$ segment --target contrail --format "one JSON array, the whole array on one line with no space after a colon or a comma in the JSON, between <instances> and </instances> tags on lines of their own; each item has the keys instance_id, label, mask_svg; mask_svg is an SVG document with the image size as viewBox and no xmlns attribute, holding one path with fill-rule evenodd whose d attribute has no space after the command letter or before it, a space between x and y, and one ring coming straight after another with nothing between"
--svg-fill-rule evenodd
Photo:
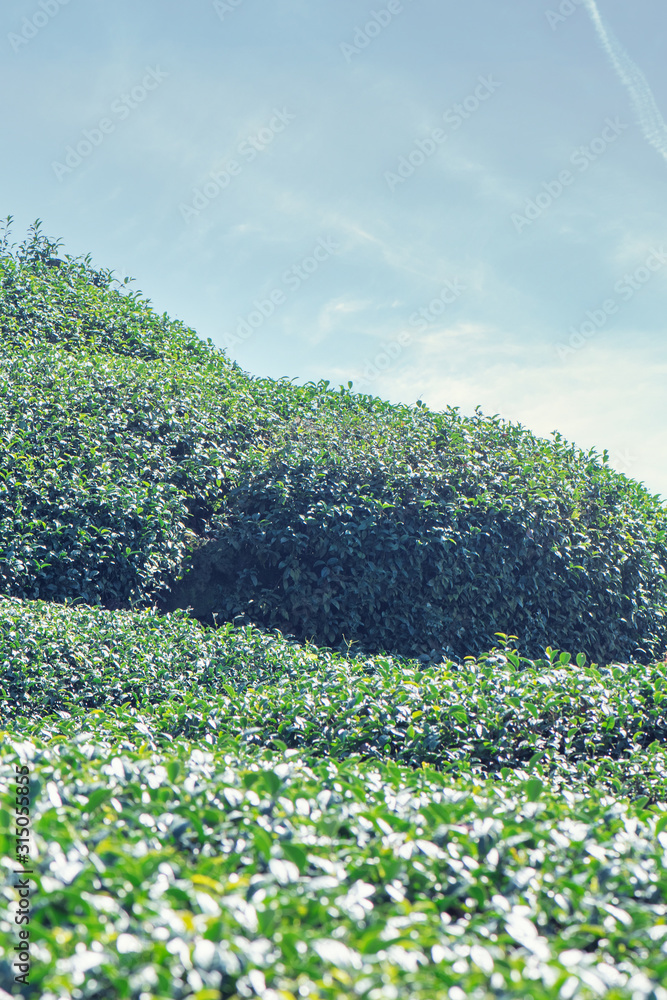
<instances>
[{"instance_id":1,"label":"contrail","mask_svg":"<svg viewBox=\"0 0 667 1000\"><path fill-rule=\"evenodd\" d=\"M645 138L662 156L667 162L667 126L656 103L648 82L642 71L633 61L610 29L604 25L597 7L596 0L583 0L592 20L599 38L621 81L628 91L637 115L638 122Z\"/></svg>"}]
</instances>

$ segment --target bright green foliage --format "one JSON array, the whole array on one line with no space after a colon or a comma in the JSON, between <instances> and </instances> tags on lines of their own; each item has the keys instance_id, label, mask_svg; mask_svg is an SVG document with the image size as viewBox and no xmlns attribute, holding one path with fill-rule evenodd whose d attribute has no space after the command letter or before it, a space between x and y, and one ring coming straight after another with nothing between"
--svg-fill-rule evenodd
<instances>
[{"instance_id":1,"label":"bright green foliage","mask_svg":"<svg viewBox=\"0 0 667 1000\"><path fill-rule=\"evenodd\" d=\"M40 860L31 931L35 942L31 996L195 1000L260 996L268 1000L367 998L371 1000L520 1000L665 999L667 975L667 819L664 812L598 794L548 790L535 772L519 772L502 784L444 777L429 769L413 771L393 764L302 760L297 752L240 754L236 750L179 742L168 750L109 746L93 715L76 739L24 746L31 761L35 850ZM2 750L0 761L7 775L14 756ZM11 851L5 813L0 842ZM7 958L0 966L0 984L7 989Z\"/></svg>"},{"instance_id":2,"label":"bright green foliage","mask_svg":"<svg viewBox=\"0 0 667 1000\"><path fill-rule=\"evenodd\" d=\"M20 597L121 606L142 604L173 580L193 529L202 531L220 502L223 483L234 467L236 450L259 432L263 421L254 419L255 399L243 393L248 380L223 357L178 323L157 316L138 296L114 289L108 273L95 271L85 262L69 260L55 269L42 260L43 238L38 236L14 258L6 253L0 260L0 589Z\"/></svg>"}]
</instances>

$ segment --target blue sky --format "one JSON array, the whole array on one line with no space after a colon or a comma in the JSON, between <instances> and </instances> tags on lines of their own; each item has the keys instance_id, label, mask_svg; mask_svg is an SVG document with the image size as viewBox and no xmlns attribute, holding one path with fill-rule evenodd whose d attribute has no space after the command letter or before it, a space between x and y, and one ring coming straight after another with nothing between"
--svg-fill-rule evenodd
<instances>
[{"instance_id":1,"label":"blue sky","mask_svg":"<svg viewBox=\"0 0 667 1000\"><path fill-rule=\"evenodd\" d=\"M390 400L503 415L546 437L555 429L582 448L608 449L612 465L667 498L666 419L667 229L664 211L667 174L667 71L664 58L665 10L659 0L471 0L464 4L440 0L192 0L118 0L112 5L95 0L8 0L0 12L1 75L3 100L0 216L13 215L16 241L38 216L47 235L64 239L63 253L92 254L94 263L132 277L157 309L183 320L256 375L345 383Z\"/></svg>"}]
</instances>

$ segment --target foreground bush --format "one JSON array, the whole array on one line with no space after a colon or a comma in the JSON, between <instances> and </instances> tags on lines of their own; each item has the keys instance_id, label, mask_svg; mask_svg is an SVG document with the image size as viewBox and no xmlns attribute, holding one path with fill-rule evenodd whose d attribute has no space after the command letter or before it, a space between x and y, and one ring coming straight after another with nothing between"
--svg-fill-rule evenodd
<instances>
[{"instance_id":1,"label":"foreground bush","mask_svg":"<svg viewBox=\"0 0 667 1000\"><path fill-rule=\"evenodd\" d=\"M30 742L0 751L3 774L12 771L17 752L30 763L36 855L31 930L35 943L30 998L205 1000L259 996L272 1000L306 997L339 1000L356 994L374 1000L486 1000L490 998L666 1000L667 836L666 803L653 810L597 794L551 793L538 776L518 773L501 783L457 781L434 772L359 761L305 763L296 752L243 755L178 742L168 751L109 748L92 720L74 741ZM0 917L0 988L11 989L11 924ZM4 864L11 868L12 832L3 826Z\"/></svg>"}]
</instances>

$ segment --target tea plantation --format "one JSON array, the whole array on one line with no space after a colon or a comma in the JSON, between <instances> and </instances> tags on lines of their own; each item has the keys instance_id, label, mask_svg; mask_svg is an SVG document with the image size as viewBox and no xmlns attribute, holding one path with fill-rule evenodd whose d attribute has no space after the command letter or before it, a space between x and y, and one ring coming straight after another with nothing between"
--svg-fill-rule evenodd
<instances>
[{"instance_id":1,"label":"tea plantation","mask_svg":"<svg viewBox=\"0 0 667 1000\"><path fill-rule=\"evenodd\" d=\"M606 455L580 451L556 433L548 441L496 417L389 404L348 387L255 378L87 257L69 257L34 224L22 245L10 245L8 222L0 247L0 854L5 873L0 918L0 997L94 1000L301 1000L492 1000L667 1000L667 515L662 501L608 466ZM29 870L30 896L19 892L21 869ZM30 859L20 850L29 813Z\"/></svg>"}]
</instances>

